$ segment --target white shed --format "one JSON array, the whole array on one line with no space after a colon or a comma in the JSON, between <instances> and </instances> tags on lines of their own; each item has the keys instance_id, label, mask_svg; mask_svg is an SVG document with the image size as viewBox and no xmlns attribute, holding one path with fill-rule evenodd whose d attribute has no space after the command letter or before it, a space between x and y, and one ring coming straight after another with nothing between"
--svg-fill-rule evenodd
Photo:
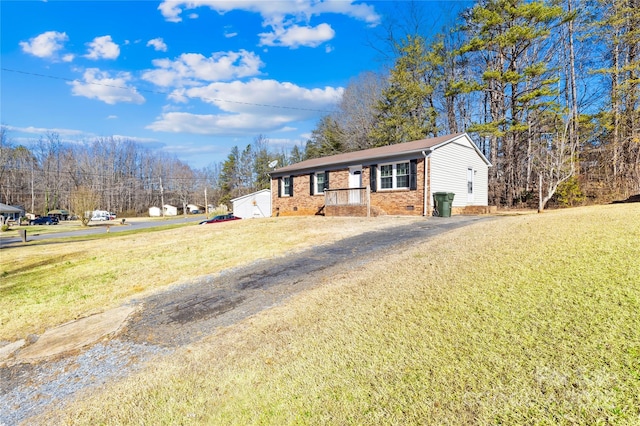
<instances>
[{"instance_id":1,"label":"white shed","mask_svg":"<svg viewBox=\"0 0 640 426\"><path fill-rule=\"evenodd\" d=\"M271 217L271 192L268 188L263 190L259 191L236 198L231 200L233 208L233 214L244 219L250 218Z\"/></svg>"},{"instance_id":2,"label":"white shed","mask_svg":"<svg viewBox=\"0 0 640 426\"><path fill-rule=\"evenodd\" d=\"M160 217L162 214L161 209L158 207L154 206L149 208L149 216L152 217Z\"/></svg>"},{"instance_id":3,"label":"white shed","mask_svg":"<svg viewBox=\"0 0 640 426\"><path fill-rule=\"evenodd\" d=\"M178 214L178 207L166 204L163 207L165 216L177 216Z\"/></svg>"}]
</instances>

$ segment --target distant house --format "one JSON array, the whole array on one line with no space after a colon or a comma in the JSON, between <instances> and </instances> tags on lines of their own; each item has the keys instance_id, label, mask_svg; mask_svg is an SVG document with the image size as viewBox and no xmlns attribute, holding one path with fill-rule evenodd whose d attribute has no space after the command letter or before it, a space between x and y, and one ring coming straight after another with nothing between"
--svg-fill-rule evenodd
<instances>
[{"instance_id":1,"label":"distant house","mask_svg":"<svg viewBox=\"0 0 640 426\"><path fill-rule=\"evenodd\" d=\"M190 214L194 214L203 213L205 212L205 207L201 205L191 204L187 204L186 206L187 210Z\"/></svg>"},{"instance_id":2,"label":"distant house","mask_svg":"<svg viewBox=\"0 0 640 426\"><path fill-rule=\"evenodd\" d=\"M271 217L271 192L268 188L263 190L259 191L230 200L233 206L233 214L244 219L251 218Z\"/></svg>"},{"instance_id":3,"label":"distant house","mask_svg":"<svg viewBox=\"0 0 640 426\"><path fill-rule=\"evenodd\" d=\"M178 214L178 207L166 204L163 207L165 217L166 216L177 216Z\"/></svg>"},{"instance_id":4,"label":"distant house","mask_svg":"<svg viewBox=\"0 0 640 426\"><path fill-rule=\"evenodd\" d=\"M369 215L431 215L433 208L433 194L437 192L450 192L455 194L452 205L453 214L480 213L488 210L488 169L491 164L466 133L461 133L312 159L277 169L271 173L272 203L274 215L311 215L315 214L364 216Z\"/></svg>"},{"instance_id":5,"label":"distant house","mask_svg":"<svg viewBox=\"0 0 640 426\"><path fill-rule=\"evenodd\" d=\"M18 207L12 206L2 203L0 203L0 216L3 216L4 220L17 220L21 217L25 215L24 209Z\"/></svg>"},{"instance_id":6,"label":"distant house","mask_svg":"<svg viewBox=\"0 0 640 426\"><path fill-rule=\"evenodd\" d=\"M159 207L154 206L149 208L149 212L148 213L150 217L158 217L162 216L162 212L160 208L161 207Z\"/></svg>"},{"instance_id":7,"label":"distant house","mask_svg":"<svg viewBox=\"0 0 640 426\"><path fill-rule=\"evenodd\" d=\"M69 220L71 214L72 213L67 210L63 209L57 209L49 211L47 215L51 217L55 217L59 219L60 220Z\"/></svg>"}]
</instances>

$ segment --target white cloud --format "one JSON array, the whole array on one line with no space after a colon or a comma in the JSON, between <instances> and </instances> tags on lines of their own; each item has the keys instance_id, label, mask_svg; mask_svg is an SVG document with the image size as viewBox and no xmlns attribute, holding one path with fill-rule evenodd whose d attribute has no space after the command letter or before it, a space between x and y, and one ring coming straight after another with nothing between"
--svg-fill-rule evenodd
<instances>
[{"instance_id":1,"label":"white cloud","mask_svg":"<svg viewBox=\"0 0 640 426\"><path fill-rule=\"evenodd\" d=\"M68 41L68 37L65 32L48 31L30 39L26 42L22 40L19 44L24 52L35 56L41 58L57 59L58 53L64 46L64 42ZM69 55L65 55L63 59L69 57ZM71 54L71 60L74 58Z\"/></svg>"},{"instance_id":2,"label":"white cloud","mask_svg":"<svg viewBox=\"0 0 640 426\"><path fill-rule=\"evenodd\" d=\"M379 24L381 17L375 11L374 7L363 3L357 3L353 0L348 1L314 0L280 1L250 0L237 1L233 0L165 0L157 7L168 22L179 22L183 19L180 16L184 10L194 9L198 7L207 7L221 14L236 10L258 13L267 21L274 19L278 20L283 17L295 17L299 22L326 13L342 14L365 22L371 25Z\"/></svg>"},{"instance_id":3,"label":"white cloud","mask_svg":"<svg viewBox=\"0 0 640 426\"><path fill-rule=\"evenodd\" d=\"M223 134L228 135L290 130L297 122L307 120L333 108L342 95L343 88L306 89L291 83L283 83L272 80L254 79L248 82L214 83L204 87L181 89L171 94L175 98L197 98L205 102L216 106L222 112L214 114L196 114L177 111L166 112L146 128L157 131L170 132L183 132L199 134Z\"/></svg>"},{"instance_id":4,"label":"white cloud","mask_svg":"<svg viewBox=\"0 0 640 426\"><path fill-rule=\"evenodd\" d=\"M83 76L84 81L80 81L76 80L68 84L72 85L72 94L75 96L82 96L91 99L97 99L111 105L121 102L141 104L145 101L144 97L140 95L134 87L127 84L131 79L131 75L125 72L119 73L114 77L110 77L108 73L94 68L86 70Z\"/></svg>"},{"instance_id":5,"label":"white cloud","mask_svg":"<svg viewBox=\"0 0 640 426\"><path fill-rule=\"evenodd\" d=\"M109 120L113 119L117 119L119 117L116 115L110 115L106 118Z\"/></svg>"},{"instance_id":6,"label":"white cloud","mask_svg":"<svg viewBox=\"0 0 640 426\"><path fill-rule=\"evenodd\" d=\"M363 3L356 3L352 0L348 1L317 0L277 1L253 0L236 1L230 0L164 0L158 8L167 21L174 22L182 21L181 15L184 10L194 9L198 7L207 7L221 14L236 10L261 14L263 21L263 26L272 28L271 32L260 34L263 45L293 47L302 46L317 46L323 42L333 38L335 34L332 28L324 23L314 27L307 26L311 17L329 13L345 15L366 23L370 26L377 26L382 18L376 13L374 7Z\"/></svg>"},{"instance_id":7,"label":"white cloud","mask_svg":"<svg viewBox=\"0 0 640 426\"><path fill-rule=\"evenodd\" d=\"M259 117L260 121L256 121L257 117L252 114L197 114L181 112L171 112L163 114L154 122L145 128L156 131L175 133L186 133L210 135L244 135L248 132L253 133L257 133L277 130L283 127L289 120L285 117L280 117L276 115L263 116Z\"/></svg>"},{"instance_id":8,"label":"white cloud","mask_svg":"<svg viewBox=\"0 0 640 426\"><path fill-rule=\"evenodd\" d=\"M85 134L83 131L73 129L51 128L42 128L30 126L26 127L4 126L9 130L13 132L27 133L30 134L37 134L41 135L49 133L54 133L63 136L76 136Z\"/></svg>"},{"instance_id":9,"label":"white cloud","mask_svg":"<svg viewBox=\"0 0 640 426\"><path fill-rule=\"evenodd\" d=\"M263 33L259 34L261 46L281 46L295 48L302 46L312 47L316 47L326 41L333 39L335 32L329 24L323 23L315 27L293 25L289 27L274 26L274 31L270 33Z\"/></svg>"},{"instance_id":10,"label":"white cloud","mask_svg":"<svg viewBox=\"0 0 640 426\"><path fill-rule=\"evenodd\" d=\"M87 43L88 48L89 46L88 52L85 57L96 60L101 59L116 59L120 53L120 49L118 45L112 41L111 36L107 35L107 36L96 37L92 42Z\"/></svg>"},{"instance_id":11,"label":"white cloud","mask_svg":"<svg viewBox=\"0 0 640 426\"><path fill-rule=\"evenodd\" d=\"M144 72L142 78L162 87L193 85L203 81L205 82L225 80L254 76L260 74L260 68L264 65L257 54L243 50L237 52L222 52L214 53L208 58L203 55L194 53L184 53L174 60L166 59L157 59L152 62L156 69Z\"/></svg>"},{"instance_id":12,"label":"white cloud","mask_svg":"<svg viewBox=\"0 0 640 426\"><path fill-rule=\"evenodd\" d=\"M167 50L167 46L164 42L162 38L156 38L148 41L146 46L153 46L156 51L161 51L166 52Z\"/></svg>"},{"instance_id":13,"label":"white cloud","mask_svg":"<svg viewBox=\"0 0 640 426\"><path fill-rule=\"evenodd\" d=\"M247 82L236 81L228 83L212 83L207 86L185 89L180 93L190 98L198 98L204 102L212 104L224 111L231 112L249 112L263 114L277 114L286 115L296 119L305 118L311 115L317 115L319 111L331 110L340 99L343 92L342 88L327 87L323 89L308 89L291 83L272 80L253 79Z\"/></svg>"}]
</instances>

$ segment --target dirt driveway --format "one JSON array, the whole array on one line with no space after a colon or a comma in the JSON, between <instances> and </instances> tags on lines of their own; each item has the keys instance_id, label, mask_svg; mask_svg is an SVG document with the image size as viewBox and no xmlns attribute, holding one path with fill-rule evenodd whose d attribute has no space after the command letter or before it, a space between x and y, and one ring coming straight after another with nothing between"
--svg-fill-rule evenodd
<instances>
[{"instance_id":1,"label":"dirt driveway","mask_svg":"<svg viewBox=\"0 0 640 426\"><path fill-rule=\"evenodd\" d=\"M131 303L116 310L102 314L100 318L89 318L70 323L44 334L34 343L16 351L0 368L0 407L9 407L0 411L0 425L15 425L54 406L60 406L81 392L127 375L140 368L151 358L169 355L175 348L197 341L211 334L218 327L232 325L256 313L282 303L287 297L326 282L337 274L348 273L353 267L373 262L389 250L402 250L442 233L491 218L484 216L454 216L450 218L431 218L391 228L369 232L279 258L263 261L177 285L168 290Z\"/></svg>"}]
</instances>

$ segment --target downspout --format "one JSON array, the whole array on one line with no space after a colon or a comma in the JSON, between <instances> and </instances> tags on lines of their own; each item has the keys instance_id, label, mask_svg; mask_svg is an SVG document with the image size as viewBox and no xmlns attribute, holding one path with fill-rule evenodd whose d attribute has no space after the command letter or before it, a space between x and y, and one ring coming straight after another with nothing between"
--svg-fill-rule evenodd
<instances>
[{"instance_id":1,"label":"downspout","mask_svg":"<svg viewBox=\"0 0 640 426\"><path fill-rule=\"evenodd\" d=\"M266 173L269 178L270 187L269 189L270 193L269 208L269 213L270 213L269 217L272 217L273 215L273 181L272 177L270 173Z\"/></svg>"},{"instance_id":2,"label":"downspout","mask_svg":"<svg viewBox=\"0 0 640 426\"><path fill-rule=\"evenodd\" d=\"M427 217L428 199L428 191L429 189L427 183L428 182L427 177L428 173L427 166L427 160L429 156L432 152L430 150L428 155L426 151L422 151L422 155L424 156L424 185L423 208L423 216Z\"/></svg>"}]
</instances>

